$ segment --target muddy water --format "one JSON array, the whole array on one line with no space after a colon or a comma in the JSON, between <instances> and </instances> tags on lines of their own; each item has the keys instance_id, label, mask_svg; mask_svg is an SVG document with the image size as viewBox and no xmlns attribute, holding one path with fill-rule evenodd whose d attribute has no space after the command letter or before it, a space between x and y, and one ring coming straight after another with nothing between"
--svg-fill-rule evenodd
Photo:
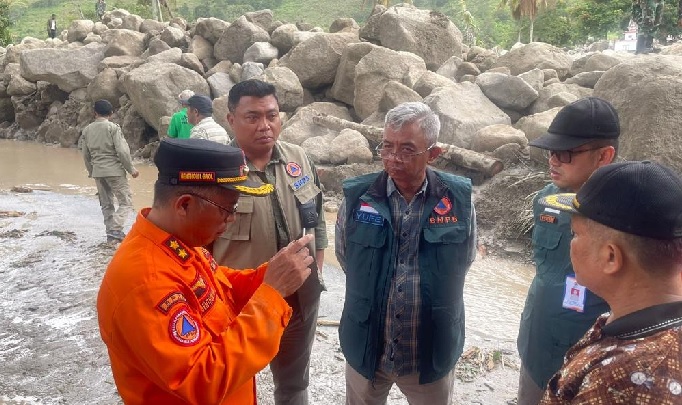
<instances>
[{"instance_id":1,"label":"muddy water","mask_svg":"<svg viewBox=\"0 0 682 405\"><path fill-rule=\"evenodd\" d=\"M519 318L533 271L531 266L503 259L478 258L470 270L465 287L465 301L467 308L467 344L476 345L488 341L514 342L517 333ZM35 143L0 140L0 190L7 190L14 186L23 185L50 190L57 193L82 195L95 200L96 189L93 180L88 178L79 151ZM325 275L329 290L326 294L327 305L321 311L322 317L338 319L343 299L343 275L335 263L333 249L329 248L326 255ZM133 195L134 204L137 209L151 205L153 184L156 179L156 169L152 165L137 162L136 166L140 173L138 179L129 179ZM334 214L328 214L327 219L331 242L333 237Z\"/></svg>"}]
</instances>

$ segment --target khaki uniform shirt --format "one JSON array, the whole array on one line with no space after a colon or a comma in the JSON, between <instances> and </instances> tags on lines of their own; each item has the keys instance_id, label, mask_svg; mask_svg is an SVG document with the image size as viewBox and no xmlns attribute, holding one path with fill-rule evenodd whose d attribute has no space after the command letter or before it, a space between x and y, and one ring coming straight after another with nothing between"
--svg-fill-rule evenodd
<instances>
[{"instance_id":1,"label":"khaki uniform shirt","mask_svg":"<svg viewBox=\"0 0 682 405\"><path fill-rule=\"evenodd\" d=\"M129 147L118 125L109 121L105 118L97 118L95 121L83 129L81 143L82 152L89 177L108 177L125 176L126 172L133 173L135 170L133 166Z\"/></svg>"}]
</instances>

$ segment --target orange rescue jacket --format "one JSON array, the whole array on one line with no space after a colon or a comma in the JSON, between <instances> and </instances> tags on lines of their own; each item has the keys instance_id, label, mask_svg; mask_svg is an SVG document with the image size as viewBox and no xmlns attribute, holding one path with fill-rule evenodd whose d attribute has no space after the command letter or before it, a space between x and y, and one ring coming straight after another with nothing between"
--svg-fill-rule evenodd
<instances>
[{"instance_id":1,"label":"orange rescue jacket","mask_svg":"<svg viewBox=\"0 0 682 405\"><path fill-rule=\"evenodd\" d=\"M157 227L145 218L150 209L144 209L138 216L136 222L114 256L104 276L97 303L100 334L109 351L114 380L125 404L211 404L256 405L255 375L268 364L277 353L281 336L291 316L291 309L273 288L262 282L267 263L249 271L238 271L217 265L206 249L186 247L181 241Z\"/></svg>"}]
</instances>

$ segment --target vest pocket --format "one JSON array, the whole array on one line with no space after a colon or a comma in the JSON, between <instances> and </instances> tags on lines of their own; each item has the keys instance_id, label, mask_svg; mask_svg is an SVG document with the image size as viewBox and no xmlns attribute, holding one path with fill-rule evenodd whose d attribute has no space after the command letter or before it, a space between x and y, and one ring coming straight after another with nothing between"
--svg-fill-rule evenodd
<instances>
[{"instance_id":1,"label":"vest pocket","mask_svg":"<svg viewBox=\"0 0 682 405\"><path fill-rule=\"evenodd\" d=\"M455 357L459 355L463 344L463 327L462 320L454 314L453 309L448 307L432 307L432 322L433 344L432 359L433 369L436 374L448 372L456 362Z\"/></svg>"},{"instance_id":2,"label":"vest pocket","mask_svg":"<svg viewBox=\"0 0 682 405\"><path fill-rule=\"evenodd\" d=\"M249 196L241 196L238 201L235 218L234 222L228 225L226 232L221 237L230 240L235 240L246 241L250 240L251 226L252 218L254 210L254 204L253 197Z\"/></svg>"},{"instance_id":3,"label":"vest pocket","mask_svg":"<svg viewBox=\"0 0 682 405\"><path fill-rule=\"evenodd\" d=\"M538 273L541 273L540 267L546 260L548 256L557 249L560 243L562 235L562 232L543 225L538 225L536 222L532 236L532 241L534 248L534 258L538 269Z\"/></svg>"},{"instance_id":4,"label":"vest pocket","mask_svg":"<svg viewBox=\"0 0 682 405\"><path fill-rule=\"evenodd\" d=\"M455 244L464 242L469 233L466 224L465 225L424 228L424 237L427 242L435 244Z\"/></svg>"},{"instance_id":5,"label":"vest pocket","mask_svg":"<svg viewBox=\"0 0 682 405\"><path fill-rule=\"evenodd\" d=\"M339 337L344 355L349 364L357 368L361 367L368 346L370 303L369 299L358 296L352 293L347 293L339 329Z\"/></svg>"}]
</instances>

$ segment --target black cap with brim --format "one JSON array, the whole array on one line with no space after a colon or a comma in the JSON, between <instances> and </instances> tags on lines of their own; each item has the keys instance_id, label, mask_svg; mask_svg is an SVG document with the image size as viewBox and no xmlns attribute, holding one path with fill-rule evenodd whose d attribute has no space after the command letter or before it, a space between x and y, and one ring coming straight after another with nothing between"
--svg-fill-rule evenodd
<instances>
[{"instance_id":1,"label":"black cap with brim","mask_svg":"<svg viewBox=\"0 0 682 405\"><path fill-rule=\"evenodd\" d=\"M604 166L596 170L576 194L570 193L550 195L540 199L539 203L544 206L571 213L577 213L594 221L613 229L638 236L661 240L669 240L682 238L682 177L670 168L654 162L644 161L616 163Z\"/></svg>"},{"instance_id":2,"label":"black cap with brim","mask_svg":"<svg viewBox=\"0 0 682 405\"><path fill-rule=\"evenodd\" d=\"M619 118L616 110L608 101L595 97L587 97L578 100L562 108L557 114L545 134L530 142L529 145L543 149L560 151L573 149L596 140L613 140L618 139L620 132Z\"/></svg>"},{"instance_id":3,"label":"black cap with brim","mask_svg":"<svg viewBox=\"0 0 682 405\"><path fill-rule=\"evenodd\" d=\"M154 161L159 171L158 182L174 186L212 186L216 185L252 196L264 196L272 192L275 188L270 184L266 184L248 179L248 167L242 150L234 147L207 140L190 138L186 139L169 138L161 141L157 152Z\"/></svg>"}]
</instances>

